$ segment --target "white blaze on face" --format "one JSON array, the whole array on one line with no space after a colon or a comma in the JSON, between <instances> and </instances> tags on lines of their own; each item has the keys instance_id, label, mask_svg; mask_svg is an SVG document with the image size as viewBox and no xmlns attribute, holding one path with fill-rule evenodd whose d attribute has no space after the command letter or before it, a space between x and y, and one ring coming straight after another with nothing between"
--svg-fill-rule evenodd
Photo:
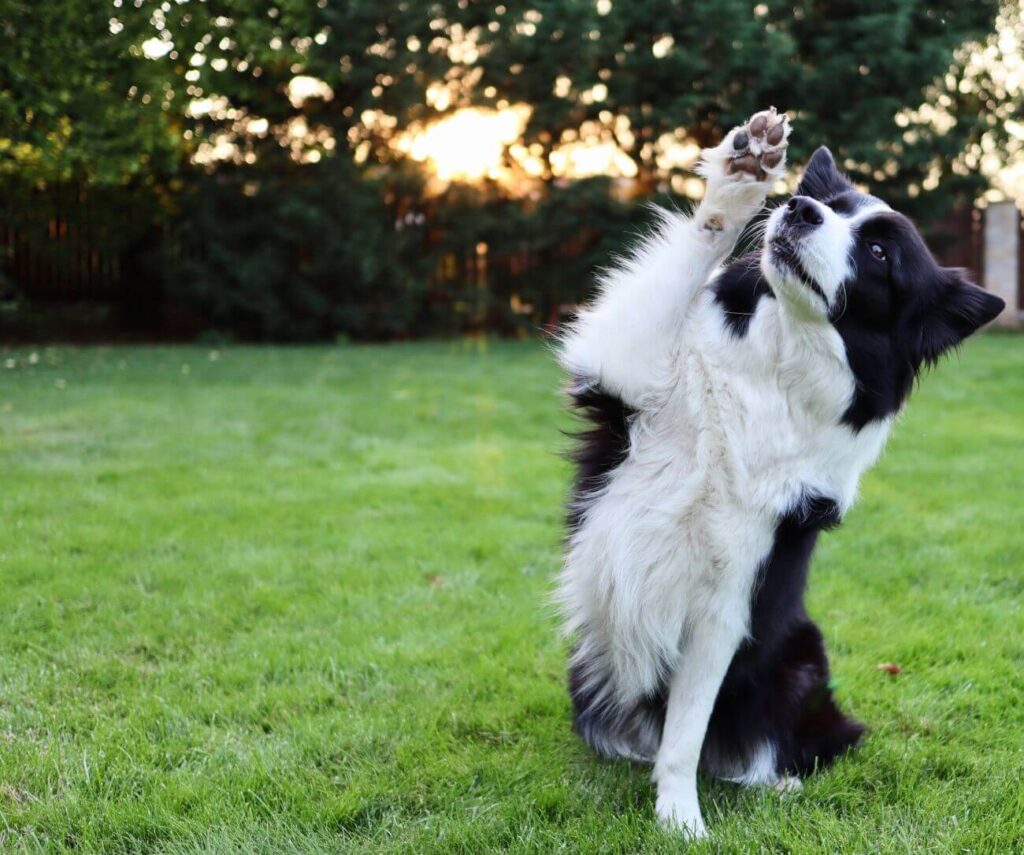
<instances>
[{"instance_id":1,"label":"white blaze on face","mask_svg":"<svg viewBox=\"0 0 1024 855\"><path fill-rule=\"evenodd\" d=\"M797 231L789 229L784 225L785 205L775 208L768 221L762 258L762 268L773 291L790 306L814 317L826 318L835 307L843 305L843 288L857 275L852 260L852 249L860 222L890 207L874 197L864 196L864 203L848 213L838 213L817 200L810 200L822 217L821 225ZM772 239L783 235L792 246L803 272L820 290L820 294L792 268L775 257L770 247Z\"/></svg>"}]
</instances>

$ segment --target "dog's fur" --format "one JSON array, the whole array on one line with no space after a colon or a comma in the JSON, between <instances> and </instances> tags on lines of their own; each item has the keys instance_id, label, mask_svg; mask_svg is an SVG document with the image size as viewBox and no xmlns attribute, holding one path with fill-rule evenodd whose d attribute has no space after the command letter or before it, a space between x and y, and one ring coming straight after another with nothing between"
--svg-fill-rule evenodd
<instances>
[{"instance_id":1,"label":"dog's fur","mask_svg":"<svg viewBox=\"0 0 1024 855\"><path fill-rule=\"evenodd\" d=\"M961 272L938 266L908 219L850 185L824 147L811 157L796 196L768 217L762 251L720 268L785 166L766 159L745 172L734 165L751 123L728 133L720 146L703 153L706 194L691 218L661 212L658 228L633 255L603 276L597 300L583 310L561 339L560 360L572 378L569 396L590 423L577 450L578 474L570 504L568 552L558 591L568 630L577 640L570 663L570 687L579 734L602 755L653 762L659 817L697 837L705 833L696 794L696 768L747 784L790 785L857 743L864 729L836 708L821 633L805 611L803 597L809 561L819 532L839 523L854 500L859 478L876 459L919 371L999 313L1003 301L965 281Z\"/></svg>"}]
</instances>

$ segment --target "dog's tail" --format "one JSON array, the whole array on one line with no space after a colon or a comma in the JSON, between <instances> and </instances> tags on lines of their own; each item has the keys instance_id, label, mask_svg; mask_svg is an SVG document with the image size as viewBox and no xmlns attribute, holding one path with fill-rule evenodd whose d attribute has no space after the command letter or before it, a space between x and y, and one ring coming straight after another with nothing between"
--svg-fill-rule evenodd
<instances>
[{"instance_id":1,"label":"dog's tail","mask_svg":"<svg viewBox=\"0 0 1024 855\"><path fill-rule=\"evenodd\" d=\"M596 656L588 655L584 645L576 645L570 660L569 689L574 711L574 727L585 742L601 756L612 759L623 758L642 763L653 763L661 738L664 725L667 685L651 695L634 702L624 703L617 699L611 676Z\"/></svg>"}]
</instances>

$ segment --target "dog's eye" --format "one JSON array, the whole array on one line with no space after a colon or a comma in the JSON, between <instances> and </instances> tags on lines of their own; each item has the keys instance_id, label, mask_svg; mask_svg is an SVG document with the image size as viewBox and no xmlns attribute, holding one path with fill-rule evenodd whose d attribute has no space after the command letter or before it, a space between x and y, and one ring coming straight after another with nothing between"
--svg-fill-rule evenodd
<instances>
[{"instance_id":1,"label":"dog's eye","mask_svg":"<svg viewBox=\"0 0 1024 855\"><path fill-rule=\"evenodd\" d=\"M883 247L878 242L871 242L869 246L870 251L874 258L880 261L885 262L887 259L887 255Z\"/></svg>"}]
</instances>

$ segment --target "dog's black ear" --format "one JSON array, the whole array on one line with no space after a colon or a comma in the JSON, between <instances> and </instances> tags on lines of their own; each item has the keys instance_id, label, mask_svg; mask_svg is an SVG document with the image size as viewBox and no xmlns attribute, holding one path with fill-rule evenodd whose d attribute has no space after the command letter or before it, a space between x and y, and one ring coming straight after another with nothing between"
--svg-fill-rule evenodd
<instances>
[{"instance_id":1,"label":"dog's black ear","mask_svg":"<svg viewBox=\"0 0 1024 855\"><path fill-rule=\"evenodd\" d=\"M827 147L821 146L814 153L808 162L803 176L797 191L797 195L804 195L820 201L824 201L842 193L855 189L850 181L838 168L831 152Z\"/></svg>"},{"instance_id":2,"label":"dog's black ear","mask_svg":"<svg viewBox=\"0 0 1024 855\"><path fill-rule=\"evenodd\" d=\"M999 315L1005 307L1005 302L999 297L967 281L962 270L945 268L940 270L939 280L931 295L931 299L922 321L917 327L918 336L914 344L912 357L916 368L923 364L934 365L943 354Z\"/></svg>"}]
</instances>

